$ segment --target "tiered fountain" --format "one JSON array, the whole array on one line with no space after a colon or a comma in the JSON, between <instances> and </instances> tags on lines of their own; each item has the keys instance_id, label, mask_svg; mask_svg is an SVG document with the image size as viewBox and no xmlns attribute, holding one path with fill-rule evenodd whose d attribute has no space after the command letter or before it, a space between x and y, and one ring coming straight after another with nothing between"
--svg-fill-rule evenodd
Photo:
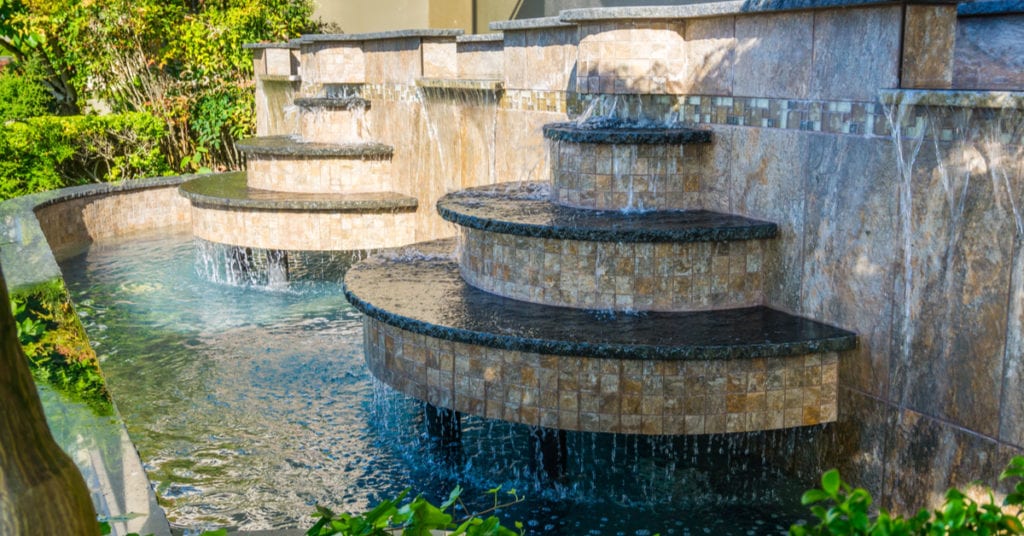
<instances>
[{"instance_id":1,"label":"tiered fountain","mask_svg":"<svg viewBox=\"0 0 1024 536\"><path fill-rule=\"evenodd\" d=\"M856 346L855 334L764 306L764 287L774 275L765 271L777 225L736 215L687 208L702 205L711 187L701 172L708 160L709 131L589 123L550 124L543 129L550 151L551 183L525 182L479 187L449 194L437 203L441 216L461 227L456 259L450 257L453 241L417 245L419 255L380 256L355 265L346 276L346 297L364 314L366 358L374 375L397 390L425 401L435 430L456 439L460 412L535 426L545 470L559 472L564 430L654 435L702 435L799 427L835 421L837 414L837 369L842 354Z\"/></svg>"},{"instance_id":2,"label":"tiered fountain","mask_svg":"<svg viewBox=\"0 0 1024 536\"><path fill-rule=\"evenodd\" d=\"M219 252L226 247L226 254L203 255L213 265L207 270L213 278L265 277L272 282L287 280L294 267L308 262L306 252L364 251L406 244L414 240L417 198L393 192L390 165L393 147L366 139L365 113L370 101L344 93L344 86L317 79L302 84L302 95L293 100L300 113L296 126L279 120L263 127L272 134L239 142L236 147L247 156L247 172L201 178L181 185L180 192L191 201L193 229L199 247ZM256 62L259 82L299 82L291 44L261 46ZM297 134L287 133L292 128L298 128Z\"/></svg>"}]
</instances>

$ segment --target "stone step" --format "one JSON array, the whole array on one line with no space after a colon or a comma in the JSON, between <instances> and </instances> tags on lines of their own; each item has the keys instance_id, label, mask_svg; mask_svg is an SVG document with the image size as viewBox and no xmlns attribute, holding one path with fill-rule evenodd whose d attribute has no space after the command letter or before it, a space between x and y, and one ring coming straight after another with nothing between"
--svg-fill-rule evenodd
<instances>
[{"instance_id":1,"label":"stone step","mask_svg":"<svg viewBox=\"0 0 1024 536\"><path fill-rule=\"evenodd\" d=\"M463 277L475 287L506 297L538 303L571 307L676 311L749 306L762 303L765 277L763 269L770 248L761 240L777 236L776 224L740 216L700 210L639 212L597 211L556 205L547 201L545 184L536 182L521 182L474 188L446 195L436 205L442 217L459 225L462 233L461 266Z\"/></svg>"},{"instance_id":2,"label":"stone step","mask_svg":"<svg viewBox=\"0 0 1024 536\"><path fill-rule=\"evenodd\" d=\"M272 250L343 251L376 249L394 247L412 242L414 234L417 199L394 192L335 193L327 194L281 192L256 189L247 186L245 172L195 178L179 187L180 194L191 201L193 232L196 237L213 243Z\"/></svg>"},{"instance_id":3,"label":"stone step","mask_svg":"<svg viewBox=\"0 0 1024 536\"><path fill-rule=\"evenodd\" d=\"M270 136L240 140L235 147L246 155L249 186L265 190L310 193L370 192L389 189L392 182L390 165L394 147L376 142L355 141L343 143L310 142L293 136Z\"/></svg>"},{"instance_id":4,"label":"stone step","mask_svg":"<svg viewBox=\"0 0 1024 536\"><path fill-rule=\"evenodd\" d=\"M457 263L448 256L453 243L441 241L370 259L351 267L345 278L346 298L365 315L368 363L377 377L394 388L439 407L533 425L570 430L656 434L696 434L760 430L831 422L836 416L836 380L839 355L857 346L854 333L766 307L693 312L620 313L550 306L503 298L472 287L461 278Z\"/></svg>"}]
</instances>

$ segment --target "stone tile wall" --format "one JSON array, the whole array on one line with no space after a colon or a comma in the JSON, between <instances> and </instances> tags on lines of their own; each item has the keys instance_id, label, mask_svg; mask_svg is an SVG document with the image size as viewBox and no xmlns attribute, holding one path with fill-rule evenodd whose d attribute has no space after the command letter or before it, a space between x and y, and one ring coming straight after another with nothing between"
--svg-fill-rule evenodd
<instances>
[{"instance_id":1,"label":"stone tile wall","mask_svg":"<svg viewBox=\"0 0 1024 536\"><path fill-rule=\"evenodd\" d=\"M303 93L308 96L318 95L318 88L323 84L331 83L338 84L360 84L367 81L369 69L368 51L364 50L363 43L358 41L344 42L318 41L301 45L301 67L300 72L303 84Z\"/></svg>"},{"instance_id":2,"label":"stone tile wall","mask_svg":"<svg viewBox=\"0 0 1024 536\"><path fill-rule=\"evenodd\" d=\"M459 41L457 45L457 77L467 79L503 79L503 41L465 42Z\"/></svg>"},{"instance_id":3,"label":"stone tile wall","mask_svg":"<svg viewBox=\"0 0 1024 536\"><path fill-rule=\"evenodd\" d=\"M263 136L295 135L300 133L299 119L301 115L294 109L293 99L298 95L302 82L289 80L282 81L257 78L256 83L255 111L256 121L256 135Z\"/></svg>"},{"instance_id":4,"label":"stone tile wall","mask_svg":"<svg viewBox=\"0 0 1024 536\"><path fill-rule=\"evenodd\" d=\"M247 162L247 183L252 188L284 192L309 193L356 193L386 191L391 191L391 160L386 158L277 156L250 155Z\"/></svg>"},{"instance_id":5,"label":"stone tile wall","mask_svg":"<svg viewBox=\"0 0 1024 536\"><path fill-rule=\"evenodd\" d=\"M347 251L395 247L411 243L415 235L415 212L348 212L344 213L243 210L192 206L193 233L196 237L216 243L275 250Z\"/></svg>"},{"instance_id":6,"label":"stone tile wall","mask_svg":"<svg viewBox=\"0 0 1024 536\"><path fill-rule=\"evenodd\" d=\"M177 193L177 184L173 186L129 191L76 199L42 207L36 211L36 216L52 250L58 252L68 247L100 239L124 236L153 229L172 227L176 228L187 227L191 221L190 203Z\"/></svg>"},{"instance_id":7,"label":"stone tile wall","mask_svg":"<svg viewBox=\"0 0 1024 536\"><path fill-rule=\"evenodd\" d=\"M454 38L446 38L444 39L423 39L421 44L422 50L422 67L421 76L431 78L452 78L458 76L458 60L456 54L456 44Z\"/></svg>"},{"instance_id":8,"label":"stone tile wall","mask_svg":"<svg viewBox=\"0 0 1024 536\"><path fill-rule=\"evenodd\" d=\"M605 210L726 209L720 196L716 195L713 175L706 172L711 166L711 150L702 145L643 145L552 142L550 146L552 201L565 206Z\"/></svg>"},{"instance_id":9,"label":"stone tile wall","mask_svg":"<svg viewBox=\"0 0 1024 536\"><path fill-rule=\"evenodd\" d=\"M722 242L670 243L620 243L579 241L525 237L461 228L460 267L464 279L473 286L494 294L535 303L592 309L681 311L729 308L763 304L765 248L761 240Z\"/></svg>"},{"instance_id":10,"label":"stone tile wall","mask_svg":"<svg viewBox=\"0 0 1024 536\"><path fill-rule=\"evenodd\" d=\"M309 107L301 110L300 117L300 134L303 141L309 142L332 143L345 143L365 141L370 141L367 135L366 114L365 109L345 109L326 107Z\"/></svg>"},{"instance_id":11,"label":"stone tile wall","mask_svg":"<svg viewBox=\"0 0 1024 536\"><path fill-rule=\"evenodd\" d=\"M419 38L410 37L393 39L368 41L364 43L364 49L366 65L366 83L373 84L400 84L412 86L417 78L424 76L421 50Z\"/></svg>"},{"instance_id":12,"label":"stone tile wall","mask_svg":"<svg viewBox=\"0 0 1024 536\"><path fill-rule=\"evenodd\" d=\"M399 390L437 406L535 426L616 433L692 435L759 430L811 425L831 421L836 417L838 353L786 357L711 361L645 361L544 355L492 349L415 334L367 317L364 321L364 340L368 365L375 376Z\"/></svg>"},{"instance_id":13,"label":"stone tile wall","mask_svg":"<svg viewBox=\"0 0 1024 536\"><path fill-rule=\"evenodd\" d=\"M958 23L955 44L956 50L954 56L953 87L966 89L971 88L981 88L999 90L1019 90L1024 87L1024 14L996 17L981 17L961 18Z\"/></svg>"},{"instance_id":14,"label":"stone tile wall","mask_svg":"<svg viewBox=\"0 0 1024 536\"><path fill-rule=\"evenodd\" d=\"M504 33L504 67L505 87L509 90L554 91L573 91L576 83L574 73L576 69L577 55L577 40L575 27L561 27L511 31L507 29Z\"/></svg>"}]
</instances>

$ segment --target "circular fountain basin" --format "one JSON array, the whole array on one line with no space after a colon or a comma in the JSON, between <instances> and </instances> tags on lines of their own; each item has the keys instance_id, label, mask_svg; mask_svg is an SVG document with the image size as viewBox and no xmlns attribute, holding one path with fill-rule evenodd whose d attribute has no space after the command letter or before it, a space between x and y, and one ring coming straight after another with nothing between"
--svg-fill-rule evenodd
<instances>
[{"instance_id":1,"label":"circular fountain basin","mask_svg":"<svg viewBox=\"0 0 1024 536\"><path fill-rule=\"evenodd\" d=\"M446 195L436 205L442 217L459 225L462 235L460 266L464 279L477 288L506 297L543 304L585 308L677 311L750 306L763 303L764 266L771 249L763 239L775 238L779 230L774 223L739 216L702 210L642 212L596 211L550 204L543 183L523 182L474 188Z\"/></svg>"},{"instance_id":2,"label":"circular fountain basin","mask_svg":"<svg viewBox=\"0 0 1024 536\"><path fill-rule=\"evenodd\" d=\"M236 147L246 155L249 187L284 192L337 194L352 192L372 192L390 189L391 182L390 164L393 150L391 146L375 142L351 141L344 143L325 143L305 140L294 136L271 136L243 140L236 143ZM351 121L333 121L348 129L354 128ZM332 129L331 121L324 121L324 128ZM355 133L345 134L355 140Z\"/></svg>"},{"instance_id":3,"label":"circular fountain basin","mask_svg":"<svg viewBox=\"0 0 1024 536\"><path fill-rule=\"evenodd\" d=\"M565 430L663 435L702 434L772 429L817 424L836 420L838 355L855 347L854 333L764 307L712 311L627 314L549 306L507 299L477 289L462 281L456 262L447 256L451 242L418 245L419 253L369 259L352 267L345 277L346 298L365 315L366 357L375 376L396 389L437 406L486 417Z\"/></svg>"},{"instance_id":4,"label":"circular fountain basin","mask_svg":"<svg viewBox=\"0 0 1024 536\"><path fill-rule=\"evenodd\" d=\"M665 210L716 206L715 182L708 172L714 169L710 151L711 131L685 128L641 126L611 120L601 120L582 123L560 123L544 125L543 133L550 146L551 201L562 205L603 210Z\"/></svg>"},{"instance_id":5,"label":"circular fountain basin","mask_svg":"<svg viewBox=\"0 0 1024 536\"><path fill-rule=\"evenodd\" d=\"M192 203L193 231L196 237L214 243L273 250L343 251L394 247L412 242L414 238L414 222L417 199L392 192L380 192L341 194L307 194L261 190L247 186L244 172L197 178L182 185L178 191Z\"/></svg>"}]
</instances>

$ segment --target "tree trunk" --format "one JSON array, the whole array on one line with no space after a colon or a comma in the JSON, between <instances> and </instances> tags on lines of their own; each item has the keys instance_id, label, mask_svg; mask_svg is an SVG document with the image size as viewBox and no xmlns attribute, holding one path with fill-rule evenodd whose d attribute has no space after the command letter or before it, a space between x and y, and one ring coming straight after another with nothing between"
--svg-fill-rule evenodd
<instances>
[{"instance_id":1,"label":"tree trunk","mask_svg":"<svg viewBox=\"0 0 1024 536\"><path fill-rule=\"evenodd\" d=\"M88 489L77 467L55 442L47 425L40 400L19 341L4 278L0 271L0 534L14 536L44 534L99 535L99 527Z\"/></svg>"}]
</instances>

